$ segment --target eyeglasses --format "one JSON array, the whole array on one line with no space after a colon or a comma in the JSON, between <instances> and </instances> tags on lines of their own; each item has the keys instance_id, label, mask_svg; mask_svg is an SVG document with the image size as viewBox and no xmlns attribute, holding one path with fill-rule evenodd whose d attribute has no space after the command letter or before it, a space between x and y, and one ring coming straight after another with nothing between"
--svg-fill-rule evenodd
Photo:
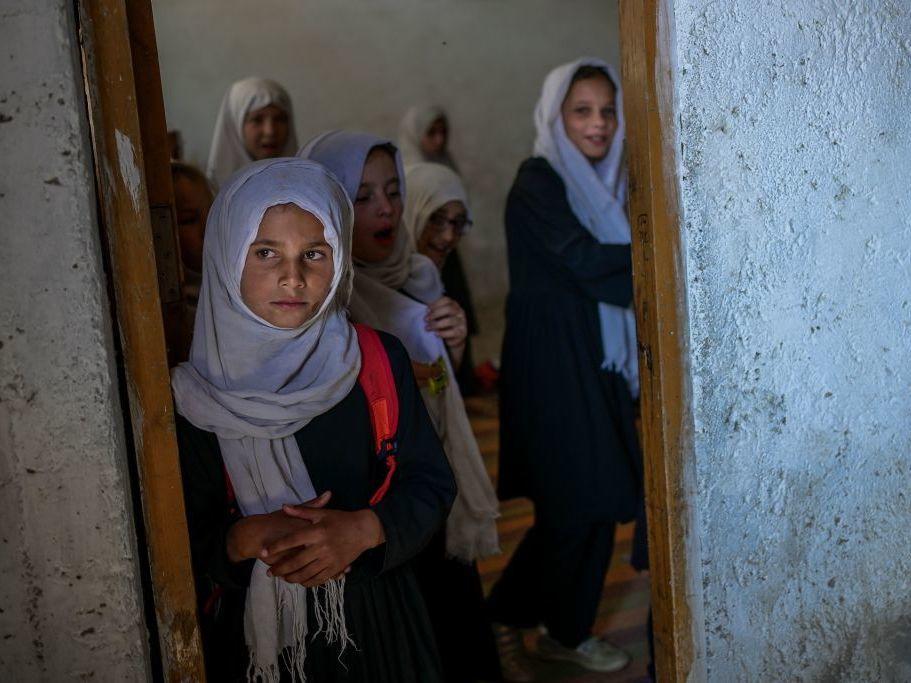
<instances>
[{"instance_id":1,"label":"eyeglasses","mask_svg":"<svg viewBox=\"0 0 911 683\"><path fill-rule=\"evenodd\" d=\"M427 224L437 232L443 232L450 225L458 235L463 235L471 229L473 222L464 215L454 218L450 218L444 214L434 213L428 219Z\"/></svg>"}]
</instances>

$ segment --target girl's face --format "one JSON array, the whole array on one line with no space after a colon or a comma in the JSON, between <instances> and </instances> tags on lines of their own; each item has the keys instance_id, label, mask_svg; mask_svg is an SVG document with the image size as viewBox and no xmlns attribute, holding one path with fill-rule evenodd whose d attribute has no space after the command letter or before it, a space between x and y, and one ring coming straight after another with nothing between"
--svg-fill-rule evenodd
<instances>
[{"instance_id":1,"label":"girl's face","mask_svg":"<svg viewBox=\"0 0 911 683\"><path fill-rule=\"evenodd\" d=\"M594 77L581 80L572 85L562 105L562 117L567 136L580 152L592 163L602 160L607 154L618 125L615 101L615 89L607 77Z\"/></svg>"},{"instance_id":2,"label":"girl's face","mask_svg":"<svg viewBox=\"0 0 911 683\"><path fill-rule=\"evenodd\" d=\"M354 203L354 223L352 249L353 257L361 262L372 263L381 262L391 255L402 215L403 206L400 188L400 182L393 156L384 148L374 148L368 155Z\"/></svg>"},{"instance_id":3,"label":"girl's face","mask_svg":"<svg viewBox=\"0 0 911 683\"><path fill-rule=\"evenodd\" d=\"M249 247L241 279L241 297L251 311L271 324L281 328L296 328L301 326L316 314L329 294L334 272L332 247L326 242L322 223L312 214L293 204L272 206L266 211L253 242Z\"/></svg>"},{"instance_id":4,"label":"girl's face","mask_svg":"<svg viewBox=\"0 0 911 683\"><path fill-rule=\"evenodd\" d=\"M427 157L439 157L445 152L448 140L448 125L446 119L441 117L435 120L428 128L422 136L420 142L422 150Z\"/></svg>"},{"instance_id":5,"label":"girl's face","mask_svg":"<svg viewBox=\"0 0 911 683\"><path fill-rule=\"evenodd\" d=\"M183 264L188 268L199 273L202 269L202 259L204 235L207 218L213 199L211 192L205 182L180 173L174 175L174 189L180 251Z\"/></svg>"},{"instance_id":6,"label":"girl's face","mask_svg":"<svg viewBox=\"0 0 911 683\"><path fill-rule=\"evenodd\" d=\"M438 208L428 219L417 240L417 251L431 259L441 270L448 255L456 248L469 224L466 206L460 200L452 200Z\"/></svg>"},{"instance_id":7,"label":"girl's face","mask_svg":"<svg viewBox=\"0 0 911 683\"><path fill-rule=\"evenodd\" d=\"M282 154L288 139L289 127L288 113L275 104L248 112L243 125L243 142L246 150L253 160L257 161L262 159L278 157Z\"/></svg>"}]
</instances>

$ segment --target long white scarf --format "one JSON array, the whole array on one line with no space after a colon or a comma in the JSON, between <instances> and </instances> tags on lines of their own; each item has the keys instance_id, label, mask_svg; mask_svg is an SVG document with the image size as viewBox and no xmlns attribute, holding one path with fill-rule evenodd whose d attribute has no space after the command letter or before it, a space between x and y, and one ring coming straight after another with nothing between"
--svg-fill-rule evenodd
<instances>
[{"instance_id":1,"label":"long white scarf","mask_svg":"<svg viewBox=\"0 0 911 683\"><path fill-rule=\"evenodd\" d=\"M253 161L243 142L243 126L247 115L251 112L273 104L284 110L288 116L288 137L281 156L290 157L294 155L298 144L295 132L291 99L283 87L272 80L251 77L235 82L226 92L222 101L216 121L211 148L205 173L216 189L235 172Z\"/></svg>"},{"instance_id":2,"label":"long white scarf","mask_svg":"<svg viewBox=\"0 0 911 683\"><path fill-rule=\"evenodd\" d=\"M293 434L346 397L357 380L361 359L355 333L344 311L351 289L352 271L350 251L353 210L345 192L326 170L314 162L288 158L257 161L230 177L219 193L209 215L205 236L202 283L189 361L172 370L172 386L178 412L194 425L217 435L222 456L243 516L275 512L284 504L301 504L317 495ZM292 203L316 216L324 226L325 239L332 246L334 271L329 295L314 317L297 329L277 328L252 312L241 299L240 284L247 251L269 206ZM279 681L279 653L290 647L289 664L294 677L303 681L307 636L312 630L307 623L307 588L267 576L267 565L258 559L253 569L245 605L245 637L250 657L249 680ZM344 579L329 582L311 593L317 617L316 632L324 631L330 642L349 643L344 614Z\"/></svg>"},{"instance_id":3,"label":"long white scarf","mask_svg":"<svg viewBox=\"0 0 911 683\"><path fill-rule=\"evenodd\" d=\"M437 396L422 388L425 404L442 442L458 486L458 493L447 521L447 553L467 562L500 552L495 520L498 516L498 503L470 425L444 342L425 328L424 318L429 304L443 296L443 286L435 265L427 258L415 252L413 242L406 230L398 226L392 254L385 261L375 264L354 263L356 272L350 306L352 319L389 332L401 340L413 361L430 364L442 358L449 376L448 387ZM301 150L301 155L322 163L339 178L351 198L356 196L367 157L373 148L385 146L394 150L402 195L405 191L401 157L388 140L368 134L335 131L316 137Z\"/></svg>"},{"instance_id":4,"label":"long white scarf","mask_svg":"<svg viewBox=\"0 0 911 683\"><path fill-rule=\"evenodd\" d=\"M603 60L591 57L584 57L553 69L545 79L534 116L537 135L534 146L534 154L546 159L564 181L570 206L582 225L602 244L630 244L630 228L625 207L627 195L627 178L623 162L625 131L621 82L613 68ZM561 108L574 74L582 66L592 66L604 69L615 87L618 125L608 153L604 159L593 165L568 138L562 121ZM638 397L639 389L635 318L632 308L620 307L601 302L598 306L604 359L601 367L622 373L633 395Z\"/></svg>"}]
</instances>

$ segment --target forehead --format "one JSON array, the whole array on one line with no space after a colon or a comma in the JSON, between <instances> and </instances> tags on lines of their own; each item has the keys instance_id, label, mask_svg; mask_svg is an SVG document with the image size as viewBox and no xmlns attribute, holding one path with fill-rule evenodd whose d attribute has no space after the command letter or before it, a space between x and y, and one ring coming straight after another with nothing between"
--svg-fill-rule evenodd
<instances>
[{"instance_id":1,"label":"forehead","mask_svg":"<svg viewBox=\"0 0 911 683\"><path fill-rule=\"evenodd\" d=\"M607 77L596 76L596 77L582 79L573 84L566 96L566 101L594 100L596 101L614 103L616 94L614 86Z\"/></svg>"},{"instance_id":2,"label":"forehead","mask_svg":"<svg viewBox=\"0 0 911 683\"><path fill-rule=\"evenodd\" d=\"M283 116L287 114L281 107L275 104L270 104L260 108L250 110L247 114L245 118L249 120L256 117L265 116Z\"/></svg>"},{"instance_id":3,"label":"forehead","mask_svg":"<svg viewBox=\"0 0 911 683\"><path fill-rule=\"evenodd\" d=\"M362 184L375 183L384 183L393 178L397 178L397 171L395 161L391 153L387 150L381 147L376 147L370 151L365 162L361 181Z\"/></svg>"},{"instance_id":4,"label":"forehead","mask_svg":"<svg viewBox=\"0 0 911 683\"><path fill-rule=\"evenodd\" d=\"M326 231L320 219L312 213L301 208L295 204L280 204L268 208L264 214L257 232L257 238L280 239L284 241L303 239L311 241L323 238Z\"/></svg>"}]
</instances>

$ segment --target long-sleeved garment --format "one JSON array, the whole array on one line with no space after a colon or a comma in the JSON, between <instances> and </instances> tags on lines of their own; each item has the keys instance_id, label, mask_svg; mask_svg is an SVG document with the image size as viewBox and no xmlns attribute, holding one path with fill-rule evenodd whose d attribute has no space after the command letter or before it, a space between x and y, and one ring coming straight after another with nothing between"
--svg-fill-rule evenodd
<instances>
[{"instance_id":1,"label":"long-sleeved garment","mask_svg":"<svg viewBox=\"0 0 911 683\"><path fill-rule=\"evenodd\" d=\"M535 503L536 523L556 527L604 521L629 521L635 516L641 495L641 459L635 427L634 401L621 374L600 369L603 356L597 307L598 301L628 307L632 298L630 245L601 245L577 219L568 202L562 179L544 158L531 158L523 163L507 199L506 224L510 280L500 382L500 450L499 495L504 499L526 495Z\"/></svg>"},{"instance_id":2,"label":"long-sleeved garment","mask_svg":"<svg viewBox=\"0 0 911 683\"><path fill-rule=\"evenodd\" d=\"M424 605L409 562L444 523L456 491L453 475L415 383L406 351L393 336L379 333L390 360L400 403L398 468L386 497L373 508L385 529L386 543L358 557L346 579L345 606L348 630L357 648L348 647L340 658L338 644L328 645L320 635L308 643L306 668L309 679L322 682L349 681L393 682L441 680L437 651ZM230 505L217 437L178 417L177 424L194 573L203 617L204 643L209 680L226 681L245 680L247 658L243 628L245 596L253 560L233 565L227 557L226 534L240 516ZM317 492L332 491L331 508L351 511L368 507L369 498L382 481L386 470L376 457L365 394L357 384L344 400L294 434Z\"/></svg>"}]
</instances>

